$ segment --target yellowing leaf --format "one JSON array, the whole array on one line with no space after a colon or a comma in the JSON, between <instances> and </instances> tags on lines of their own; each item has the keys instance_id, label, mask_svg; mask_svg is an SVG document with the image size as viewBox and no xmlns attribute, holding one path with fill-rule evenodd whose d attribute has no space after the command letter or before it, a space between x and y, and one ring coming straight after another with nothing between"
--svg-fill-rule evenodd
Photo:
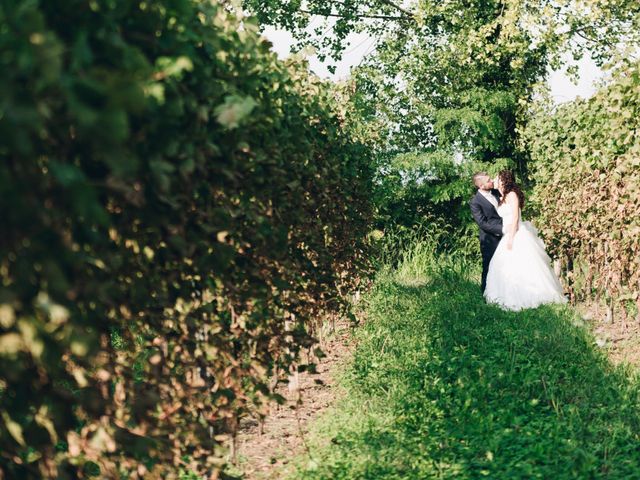
<instances>
[{"instance_id":1,"label":"yellowing leaf","mask_svg":"<svg viewBox=\"0 0 640 480\"><path fill-rule=\"evenodd\" d=\"M82 341L76 340L71 343L70 348L73 354L79 356L85 356L87 355L89 351L89 347L87 343Z\"/></svg>"},{"instance_id":2,"label":"yellowing leaf","mask_svg":"<svg viewBox=\"0 0 640 480\"><path fill-rule=\"evenodd\" d=\"M12 306L7 304L2 304L4 305L0 305L0 326L6 329L10 328L14 325L15 321L15 314L14 310Z\"/></svg>"},{"instance_id":3,"label":"yellowing leaf","mask_svg":"<svg viewBox=\"0 0 640 480\"><path fill-rule=\"evenodd\" d=\"M149 261L152 261L155 255L155 254L154 250L147 246L146 245L143 249L143 252Z\"/></svg>"},{"instance_id":4,"label":"yellowing leaf","mask_svg":"<svg viewBox=\"0 0 640 480\"><path fill-rule=\"evenodd\" d=\"M12 437L22 446L26 446L26 444L23 435L23 431L21 425L11 419L10 415L6 411L2 411L2 417L4 421L6 427Z\"/></svg>"},{"instance_id":5,"label":"yellowing leaf","mask_svg":"<svg viewBox=\"0 0 640 480\"><path fill-rule=\"evenodd\" d=\"M46 405L42 405L37 413L34 418L37 424L38 424L47 430L51 439L52 443L55 444L58 442L58 436L53 423L49 415L48 406Z\"/></svg>"},{"instance_id":6,"label":"yellowing leaf","mask_svg":"<svg viewBox=\"0 0 640 480\"><path fill-rule=\"evenodd\" d=\"M8 333L0 336L0 356L15 357L19 351L24 350L24 343L23 339L21 335L17 333Z\"/></svg>"}]
</instances>

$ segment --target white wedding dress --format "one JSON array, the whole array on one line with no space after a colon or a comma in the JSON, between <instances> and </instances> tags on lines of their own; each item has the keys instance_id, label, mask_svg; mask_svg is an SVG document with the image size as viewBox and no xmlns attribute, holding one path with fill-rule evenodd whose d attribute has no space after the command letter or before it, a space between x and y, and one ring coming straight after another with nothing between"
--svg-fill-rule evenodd
<instances>
[{"instance_id":1,"label":"white wedding dress","mask_svg":"<svg viewBox=\"0 0 640 480\"><path fill-rule=\"evenodd\" d=\"M554 303L567 303L562 287L550 264L550 259L546 252L544 243L538 236L538 230L529 222L519 221L518 229L514 237L511 250L507 249L507 235L503 236L492 258L489 267L485 292L485 297L488 303L496 304L507 310L518 311L525 308L533 308L543 304ZM505 203L498 207L497 211L503 220L503 231L508 232L514 216L513 207Z\"/></svg>"}]
</instances>

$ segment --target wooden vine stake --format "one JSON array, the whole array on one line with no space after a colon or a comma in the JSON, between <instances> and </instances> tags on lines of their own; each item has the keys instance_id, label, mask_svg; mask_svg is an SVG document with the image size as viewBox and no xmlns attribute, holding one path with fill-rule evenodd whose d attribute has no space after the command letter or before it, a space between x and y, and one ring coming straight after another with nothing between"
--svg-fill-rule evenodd
<instances>
[{"instance_id":1,"label":"wooden vine stake","mask_svg":"<svg viewBox=\"0 0 640 480\"><path fill-rule=\"evenodd\" d=\"M607 304L606 321L607 323L612 324L614 323L614 301L612 297L607 298Z\"/></svg>"},{"instance_id":2,"label":"wooden vine stake","mask_svg":"<svg viewBox=\"0 0 640 480\"><path fill-rule=\"evenodd\" d=\"M288 389L291 394L295 395L297 406L301 401L301 397L299 381L299 373L298 366L297 362L292 362L289 368L288 383ZM285 330L287 338L292 330L295 322L295 314L292 313L289 319L285 320ZM289 355L293 355L289 347L287 345L285 353Z\"/></svg>"},{"instance_id":3,"label":"wooden vine stake","mask_svg":"<svg viewBox=\"0 0 640 480\"><path fill-rule=\"evenodd\" d=\"M638 280L637 285L637 289L635 293L634 292L636 306L636 310L637 310L635 319L637 323L640 323L640 280Z\"/></svg>"}]
</instances>

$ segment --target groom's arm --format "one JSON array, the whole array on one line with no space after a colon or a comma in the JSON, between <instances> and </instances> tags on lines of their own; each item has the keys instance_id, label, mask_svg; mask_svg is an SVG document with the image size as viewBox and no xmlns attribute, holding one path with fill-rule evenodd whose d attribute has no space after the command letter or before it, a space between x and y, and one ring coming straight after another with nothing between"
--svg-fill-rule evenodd
<instances>
[{"instance_id":1,"label":"groom's arm","mask_svg":"<svg viewBox=\"0 0 640 480\"><path fill-rule=\"evenodd\" d=\"M497 219L489 221L483 212L480 206L475 202L471 200L470 205L471 212L474 219L481 229L489 233L493 234L497 236L502 236L502 219Z\"/></svg>"}]
</instances>

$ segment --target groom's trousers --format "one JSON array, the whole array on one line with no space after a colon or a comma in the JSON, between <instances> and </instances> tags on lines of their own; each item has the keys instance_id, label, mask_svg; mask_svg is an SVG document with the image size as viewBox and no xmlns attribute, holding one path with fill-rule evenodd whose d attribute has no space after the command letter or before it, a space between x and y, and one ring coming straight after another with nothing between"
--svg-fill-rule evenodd
<instances>
[{"instance_id":1,"label":"groom's trousers","mask_svg":"<svg viewBox=\"0 0 640 480\"><path fill-rule=\"evenodd\" d=\"M482 269L481 286L481 290L483 294L486 288L486 283L489 266L491 260L500 241L500 237L488 236L482 239L480 247L482 256Z\"/></svg>"}]
</instances>

